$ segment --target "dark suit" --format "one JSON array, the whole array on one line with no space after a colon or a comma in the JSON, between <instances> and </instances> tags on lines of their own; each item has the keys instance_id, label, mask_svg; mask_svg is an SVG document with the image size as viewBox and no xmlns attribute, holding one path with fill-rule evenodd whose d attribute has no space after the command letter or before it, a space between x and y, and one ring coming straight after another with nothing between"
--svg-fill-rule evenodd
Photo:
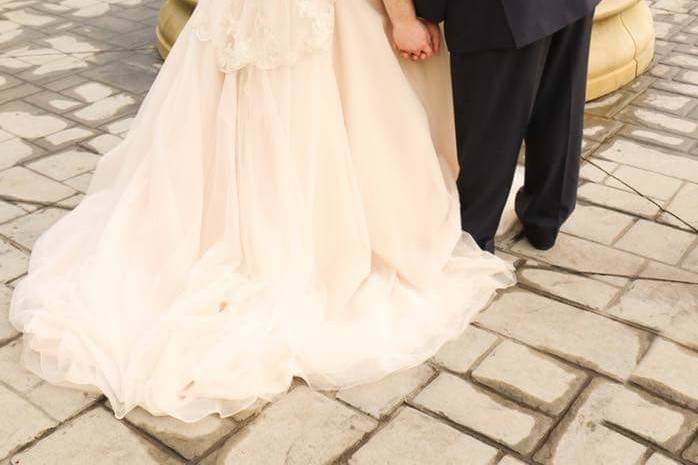
<instances>
[{"instance_id":1,"label":"dark suit","mask_svg":"<svg viewBox=\"0 0 698 465\"><path fill-rule=\"evenodd\" d=\"M483 249L494 251L494 238L509 191L522 141L526 140L526 180L517 200L517 211L529 240L542 249L553 244L562 224L575 208L581 149L588 56L594 9L599 0L414 0L419 16L438 22L445 21L446 39L450 48L459 159L461 170L458 182L461 200L462 228L471 234Z\"/></svg>"},{"instance_id":2,"label":"dark suit","mask_svg":"<svg viewBox=\"0 0 698 465\"><path fill-rule=\"evenodd\" d=\"M545 37L582 18L591 14L600 0L414 0L419 16L435 22L445 21L446 35L450 52L461 53L481 50L510 48L520 48Z\"/></svg>"}]
</instances>

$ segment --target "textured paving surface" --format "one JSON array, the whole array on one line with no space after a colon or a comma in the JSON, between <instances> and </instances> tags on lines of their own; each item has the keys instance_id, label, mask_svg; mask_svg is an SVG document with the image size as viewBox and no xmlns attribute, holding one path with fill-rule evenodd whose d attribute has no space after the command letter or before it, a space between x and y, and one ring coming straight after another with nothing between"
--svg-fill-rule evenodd
<instances>
[{"instance_id":1,"label":"textured paving surface","mask_svg":"<svg viewBox=\"0 0 698 465\"><path fill-rule=\"evenodd\" d=\"M281 400L234 419L211 418L189 425L135 411L124 422L115 420L103 398L49 386L18 366L19 338L6 320L12 284L26 272L28 254L36 237L79 201L100 155L120 141L161 63L152 48L158 0L0 0L0 283L0 383L0 465L142 464L311 465L459 464L470 465L643 465L698 464L698 284L698 256L698 0L655 0L653 7L657 24L659 54L650 72L619 92L588 105L580 205L555 250L541 254L511 235L501 245L519 268L520 286L501 296L459 339L449 344L428 363L375 384L341 393L314 393L300 384Z\"/></svg>"}]
</instances>

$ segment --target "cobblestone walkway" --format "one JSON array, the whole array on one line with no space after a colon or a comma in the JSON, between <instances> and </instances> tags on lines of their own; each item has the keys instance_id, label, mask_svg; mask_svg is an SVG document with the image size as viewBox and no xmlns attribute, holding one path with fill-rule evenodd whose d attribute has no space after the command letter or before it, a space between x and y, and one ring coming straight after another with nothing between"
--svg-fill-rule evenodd
<instances>
[{"instance_id":1,"label":"cobblestone walkway","mask_svg":"<svg viewBox=\"0 0 698 465\"><path fill-rule=\"evenodd\" d=\"M511 235L503 243L507 256L519 266L520 286L498 298L459 339L449 344L429 363L372 385L340 393L315 394L300 384L281 400L234 419L211 418L189 425L135 411L123 421L116 421L102 398L49 386L18 366L19 337L6 320L11 288L25 272L31 246L38 235L79 202L99 157L121 140L161 63L152 47L159 0L0 0L0 202L0 302L0 465L146 465L150 464L303 465L461 464L466 465L643 465L698 464L698 177L698 0L656 0L653 5L659 38L657 59L650 73L620 91L588 105L581 203L553 252L539 253Z\"/></svg>"}]
</instances>

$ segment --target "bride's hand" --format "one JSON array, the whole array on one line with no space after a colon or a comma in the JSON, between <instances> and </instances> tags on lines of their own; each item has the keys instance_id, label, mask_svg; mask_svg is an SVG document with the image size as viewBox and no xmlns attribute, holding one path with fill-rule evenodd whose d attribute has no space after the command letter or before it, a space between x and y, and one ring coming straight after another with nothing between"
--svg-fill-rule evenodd
<instances>
[{"instance_id":1,"label":"bride's hand","mask_svg":"<svg viewBox=\"0 0 698 465\"><path fill-rule=\"evenodd\" d=\"M423 60L430 57L434 54L434 48L432 45L432 33L425 23L415 17L413 20L395 23L392 28L393 42L395 49L406 59L419 60Z\"/></svg>"}]
</instances>

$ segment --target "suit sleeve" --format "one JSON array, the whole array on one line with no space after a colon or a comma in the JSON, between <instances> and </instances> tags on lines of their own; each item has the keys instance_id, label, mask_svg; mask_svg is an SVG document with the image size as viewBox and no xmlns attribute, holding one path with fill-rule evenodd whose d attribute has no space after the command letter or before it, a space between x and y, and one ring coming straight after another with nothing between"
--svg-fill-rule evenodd
<instances>
[{"instance_id":1,"label":"suit sleeve","mask_svg":"<svg viewBox=\"0 0 698 465\"><path fill-rule=\"evenodd\" d=\"M445 20L448 0L414 0L415 4L415 8L418 16L431 21L438 22Z\"/></svg>"}]
</instances>

